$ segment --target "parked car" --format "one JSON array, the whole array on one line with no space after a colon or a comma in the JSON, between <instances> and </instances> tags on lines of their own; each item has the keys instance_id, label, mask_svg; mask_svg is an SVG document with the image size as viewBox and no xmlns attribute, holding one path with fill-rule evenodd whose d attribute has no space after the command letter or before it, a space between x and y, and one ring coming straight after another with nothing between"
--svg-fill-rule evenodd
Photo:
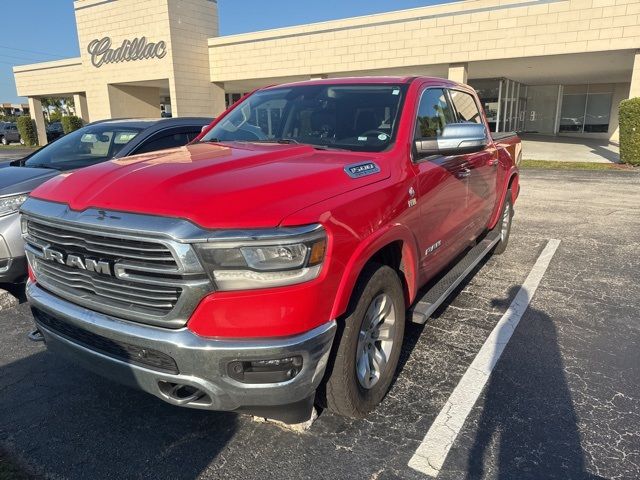
<instances>
[{"instance_id":1,"label":"parked car","mask_svg":"<svg viewBox=\"0 0 640 480\"><path fill-rule=\"evenodd\" d=\"M20 160L13 161L7 165L0 164L0 283L20 282L26 278L27 271L23 240L21 236L18 212L19 207L33 189L62 172L67 172L110 160L146 153L157 150L182 146L194 139L211 120L206 118L176 118L178 119L122 120L112 120L93 123L67 135Z\"/></svg>"},{"instance_id":2,"label":"parked car","mask_svg":"<svg viewBox=\"0 0 640 480\"><path fill-rule=\"evenodd\" d=\"M19 134L18 129L15 123L3 122L5 123L0 123L0 141L3 145L7 145L13 143L21 142L21 138Z\"/></svg>"},{"instance_id":3,"label":"parked car","mask_svg":"<svg viewBox=\"0 0 640 480\"><path fill-rule=\"evenodd\" d=\"M46 130L47 142L51 142L63 136L64 132L63 126L61 122L53 122L46 126Z\"/></svg>"},{"instance_id":4,"label":"parked car","mask_svg":"<svg viewBox=\"0 0 640 480\"><path fill-rule=\"evenodd\" d=\"M316 395L332 412L351 417L363 417L383 399L394 377L403 340L406 318L423 323L486 254L507 249L514 206L519 190L517 166L521 145L515 133L492 137L473 88L439 78L375 78L320 80L259 89L220 118L195 142L177 151L109 162L54 179L37 189L22 207L30 271L27 293L39 332L52 350L71 356L85 366L146 391L176 406L245 412L293 423L309 420Z\"/></svg>"}]
</instances>

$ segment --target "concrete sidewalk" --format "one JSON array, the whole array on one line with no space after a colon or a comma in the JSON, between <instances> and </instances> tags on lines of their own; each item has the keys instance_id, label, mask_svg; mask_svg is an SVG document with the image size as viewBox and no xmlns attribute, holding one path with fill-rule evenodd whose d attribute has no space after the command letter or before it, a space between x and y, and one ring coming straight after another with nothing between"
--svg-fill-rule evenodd
<instances>
[{"instance_id":1,"label":"concrete sidewalk","mask_svg":"<svg viewBox=\"0 0 640 480\"><path fill-rule=\"evenodd\" d=\"M523 159L530 160L568 161L577 162L602 163L620 163L619 146L606 140L562 137L531 134L522 134L523 146Z\"/></svg>"}]
</instances>

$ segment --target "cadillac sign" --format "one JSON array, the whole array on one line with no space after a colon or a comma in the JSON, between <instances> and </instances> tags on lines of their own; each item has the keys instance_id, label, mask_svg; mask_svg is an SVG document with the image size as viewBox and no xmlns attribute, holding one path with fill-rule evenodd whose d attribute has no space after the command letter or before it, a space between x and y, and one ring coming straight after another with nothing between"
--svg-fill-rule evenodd
<instances>
[{"instance_id":1,"label":"cadillac sign","mask_svg":"<svg viewBox=\"0 0 640 480\"><path fill-rule=\"evenodd\" d=\"M156 43L148 42L145 36L131 40L124 40L120 46L114 49L112 47L112 41L110 37L105 37L101 39L96 39L90 42L87 49L91 57L91 61L94 66L98 68L105 64L125 62L155 58L161 59L167 55L167 47L165 41L160 41Z\"/></svg>"}]
</instances>

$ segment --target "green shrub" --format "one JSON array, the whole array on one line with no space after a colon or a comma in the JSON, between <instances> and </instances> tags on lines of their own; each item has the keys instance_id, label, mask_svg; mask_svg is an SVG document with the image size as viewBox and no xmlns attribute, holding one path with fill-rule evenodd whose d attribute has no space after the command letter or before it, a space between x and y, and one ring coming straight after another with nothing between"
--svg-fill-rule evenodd
<instances>
[{"instance_id":1,"label":"green shrub","mask_svg":"<svg viewBox=\"0 0 640 480\"><path fill-rule=\"evenodd\" d=\"M18 117L17 122L17 127L21 138L26 146L34 146L38 145L38 141L37 132L36 128L35 123L29 115L26 115Z\"/></svg>"},{"instance_id":2,"label":"green shrub","mask_svg":"<svg viewBox=\"0 0 640 480\"><path fill-rule=\"evenodd\" d=\"M634 98L620 102L619 115L620 141L620 157L622 162L633 165L640 165L640 97Z\"/></svg>"},{"instance_id":3,"label":"green shrub","mask_svg":"<svg viewBox=\"0 0 640 480\"><path fill-rule=\"evenodd\" d=\"M54 111L49 114L49 123L60 122L62 119L62 113L58 111Z\"/></svg>"},{"instance_id":4,"label":"green shrub","mask_svg":"<svg viewBox=\"0 0 640 480\"><path fill-rule=\"evenodd\" d=\"M64 116L61 121L65 135L66 134L70 133L83 127L83 120L76 116Z\"/></svg>"}]
</instances>

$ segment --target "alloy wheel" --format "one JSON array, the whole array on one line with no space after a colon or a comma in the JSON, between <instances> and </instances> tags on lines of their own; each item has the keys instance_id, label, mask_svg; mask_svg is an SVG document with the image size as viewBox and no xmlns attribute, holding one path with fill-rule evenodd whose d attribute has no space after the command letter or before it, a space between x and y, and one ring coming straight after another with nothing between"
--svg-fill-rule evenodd
<instances>
[{"instance_id":1,"label":"alloy wheel","mask_svg":"<svg viewBox=\"0 0 640 480\"><path fill-rule=\"evenodd\" d=\"M366 389L371 389L380 379L384 373L393 348L396 317L395 307L391 298L387 293L381 293L373 299L365 314L359 334L356 358L356 368L358 380L361 386Z\"/></svg>"}]
</instances>

